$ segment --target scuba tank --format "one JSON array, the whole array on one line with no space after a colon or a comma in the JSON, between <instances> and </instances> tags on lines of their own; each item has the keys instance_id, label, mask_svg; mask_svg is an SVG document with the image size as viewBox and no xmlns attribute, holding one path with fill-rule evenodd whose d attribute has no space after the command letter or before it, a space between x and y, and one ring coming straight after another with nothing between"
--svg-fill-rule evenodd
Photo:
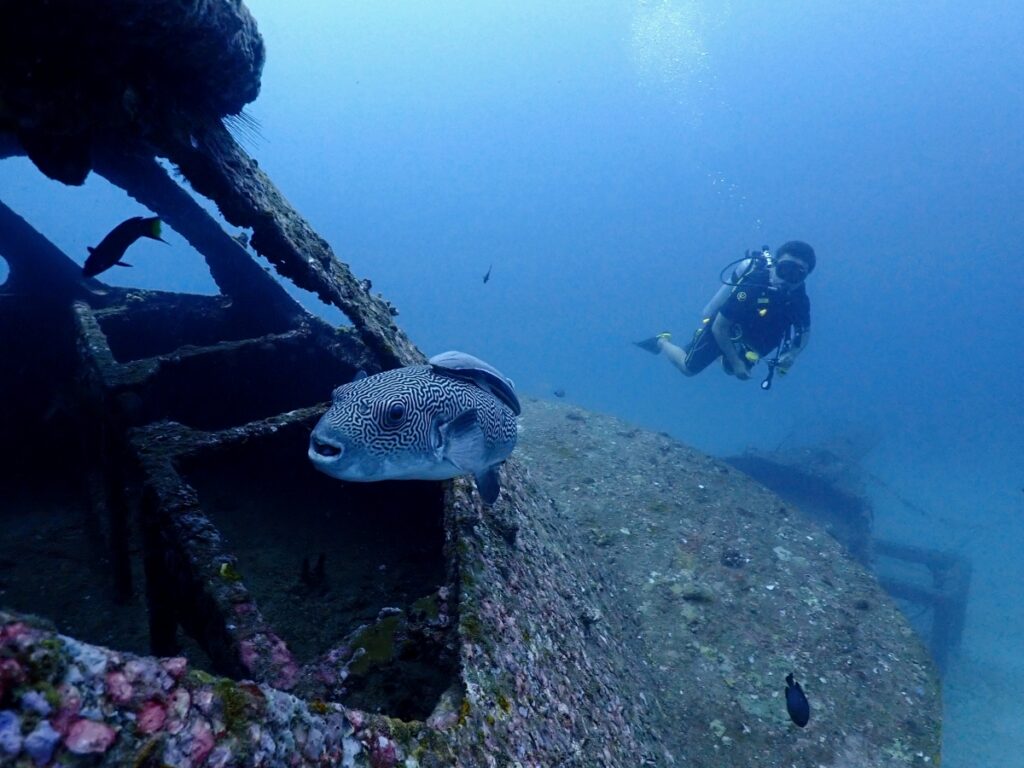
<instances>
[{"instance_id":1,"label":"scuba tank","mask_svg":"<svg viewBox=\"0 0 1024 768\"><path fill-rule=\"evenodd\" d=\"M773 265L773 257L769 245L762 245L759 250L752 249L745 252L744 256L726 265L720 272L720 279L723 284L732 286L736 288L740 287L744 278L752 272L759 268L768 269ZM758 363L761 356L743 341L743 328L737 323L732 326L730 338L739 357L744 360L747 365L748 370ZM736 282L727 281L724 276L727 270L745 261L750 261L749 265Z\"/></svg>"},{"instance_id":2,"label":"scuba tank","mask_svg":"<svg viewBox=\"0 0 1024 768\"><path fill-rule=\"evenodd\" d=\"M744 256L729 263L720 272L720 280L723 284L737 288L741 287L745 278L757 269L771 269L775 260L768 245L762 245L759 250L752 249L745 252ZM766 361L768 371L760 386L764 390L770 390L777 368L781 374L786 372L778 366L780 357L792 347L791 327L786 329L782 342L776 348L774 355ZM761 357L757 351L751 348L743 341L743 328L737 323L732 326L730 338L738 355L747 365L748 371L760 361ZM747 269L733 281L726 279L726 271L746 261L750 261Z\"/></svg>"}]
</instances>

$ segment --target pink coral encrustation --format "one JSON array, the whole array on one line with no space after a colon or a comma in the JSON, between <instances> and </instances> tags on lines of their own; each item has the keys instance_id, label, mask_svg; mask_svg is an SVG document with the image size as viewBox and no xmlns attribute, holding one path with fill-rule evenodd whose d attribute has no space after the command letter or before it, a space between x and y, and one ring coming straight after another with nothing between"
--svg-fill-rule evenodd
<instances>
[{"instance_id":1,"label":"pink coral encrustation","mask_svg":"<svg viewBox=\"0 0 1024 768\"><path fill-rule=\"evenodd\" d=\"M136 725L139 731L144 734L151 734L161 729L165 724L167 717L167 711L165 705L158 701L151 700L144 703L137 714Z\"/></svg>"},{"instance_id":2,"label":"pink coral encrustation","mask_svg":"<svg viewBox=\"0 0 1024 768\"><path fill-rule=\"evenodd\" d=\"M78 719L71 724L65 739L65 743L70 752L77 754L101 754L106 752L117 738L116 731L106 724L86 719Z\"/></svg>"}]
</instances>

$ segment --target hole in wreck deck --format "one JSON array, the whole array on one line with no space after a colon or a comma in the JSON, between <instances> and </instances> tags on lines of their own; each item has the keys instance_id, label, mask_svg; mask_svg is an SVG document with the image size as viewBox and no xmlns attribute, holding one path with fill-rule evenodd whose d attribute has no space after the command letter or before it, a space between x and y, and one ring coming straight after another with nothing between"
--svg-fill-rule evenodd
<instances>
[{"instance_id":1,"label":"hole in wreck deck","mask_svg":"<svg viewBox=\"0 0 1024 768\"><path fill-rule=\"evenodd\" d=\"M363 484L343 483L315 471L307 458L308 427L289 425L271 437L181 462L182 477L197 491L202 508L225 538L247 588L255 598L262 614L303 664L341 646L356 652L339 698L346 705L407 720L425 719L457 677L457 656L451 635L457 622L450 616L443 630L425 628L432 610L436 619L437 592L445 583L443 487L438 483L409 481ZM322 554L323 581L315 574Z\"/></svg>"},{"instance_id":2,"label":"hole in wreck deck","mask_svg":"<svg viewBox=\"0 0 1024 768\"><path fill-rule=\"evenodd\" d=\"M41 616L53 621L59 631L85 641L140 654L149 653L146 615L140 588L125 599L118 599L113 581L109 520L95 512L88 502L87 479L62 457L60 471L20 465L14 473L0 471L0 607ZM139 563L132 559L133 582L140 585L142 576Z\"/></svg>"},{"instance_id":3,"label":"hole in wreck deck","mask_svg":"<svg viewBox=\"0 0 1024 768\"><path fill-rule=\"evenodd\" d=\"M82 456L81 412L73 395L74 345L56 318L67 306L35 296L0 297L0 359L6 367L0 383L0 432L5 444L0 469L0 607L51 619L59 631L86 641L136 653L149 652L146 611L141 592L142 574L136 558L128 563L135 590L129 594L117 589L114 562L124 565L139 542L129 539L123 560L115 553L110 516L97 510L90 502L92 466Z\"/></svg>"}]
</instances>

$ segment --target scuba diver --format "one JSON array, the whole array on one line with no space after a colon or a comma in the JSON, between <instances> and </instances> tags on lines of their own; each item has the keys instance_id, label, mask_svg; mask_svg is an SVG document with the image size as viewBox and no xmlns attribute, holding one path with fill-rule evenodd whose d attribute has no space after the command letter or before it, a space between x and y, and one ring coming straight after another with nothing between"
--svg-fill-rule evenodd
<instances>
[{"instance_id":1,"label":"scuba diver","mask_svg":"<svg viewBox=\"0 0 1024 768\"><path fill-rule=\"evenodd\" d=\"M720 276L723 284L704 310L701 324L689 344L682 348L671 342L671 334L665 333L634 343L644 350L655 354L662 353L686 376L695 376L721 355L725 372L742 380L750 379L751 369L761 358L776 350L774 357L766 360L769 372L760 386L769 390L775 373L785 374L809 342L810 304L804 285L805 278L815 268L816 256L812 247L803 241L789 241L780 246L773 257L767 246L727 265ZM723 273L734 266L731 278L726 280Z\"/></svg>"}]
</instances>

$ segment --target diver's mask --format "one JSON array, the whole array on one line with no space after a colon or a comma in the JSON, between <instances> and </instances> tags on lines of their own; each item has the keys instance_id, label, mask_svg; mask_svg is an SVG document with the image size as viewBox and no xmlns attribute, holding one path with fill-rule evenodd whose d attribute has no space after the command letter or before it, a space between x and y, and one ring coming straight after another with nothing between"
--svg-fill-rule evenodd
<instances>
[{"instance_id":1,"label":"diver's mask","mask_svg":"<svg viewBox=\"0 0 1024 768\"><path fill-rule=\"evenodd\" d=\"M801 283L806 277L809 271L806 266L801 261L793 259L783 259L774 263L775 271L779 278L787 283L795 285Z\"/></svg>"}]
</instances>

